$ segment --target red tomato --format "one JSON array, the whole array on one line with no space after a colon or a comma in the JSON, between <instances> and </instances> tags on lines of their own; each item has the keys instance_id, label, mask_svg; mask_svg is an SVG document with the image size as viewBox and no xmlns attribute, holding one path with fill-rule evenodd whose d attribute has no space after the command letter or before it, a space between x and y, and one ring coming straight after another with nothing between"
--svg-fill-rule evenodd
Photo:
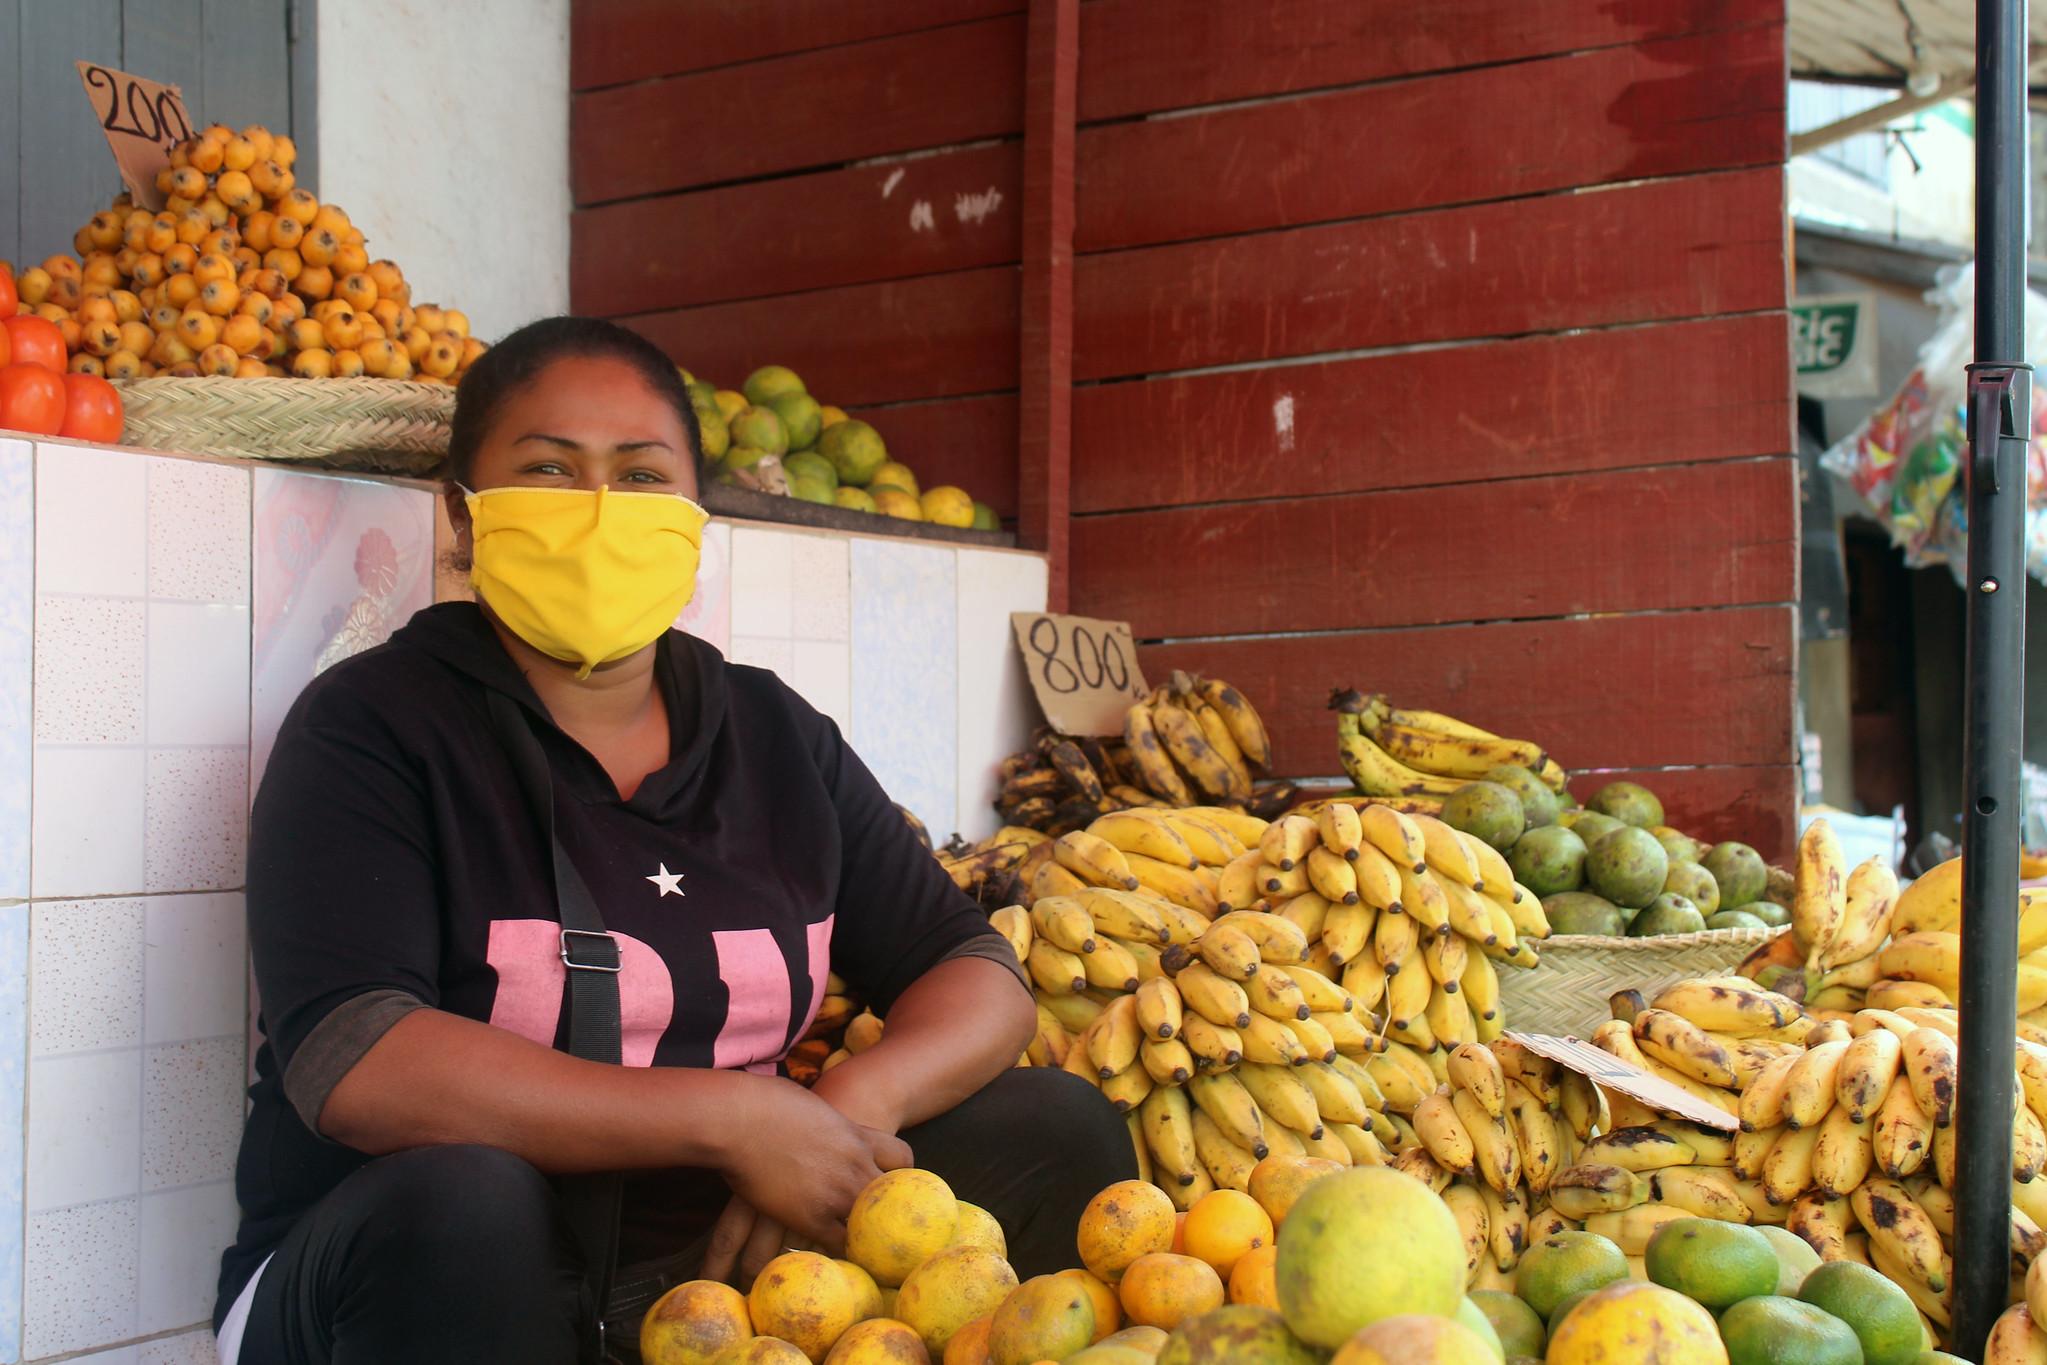
<instances>
[{"instance_id":1,"label":"red tomato","mask_svg":"<svg viewBox=\"0 0 2047 1365\"><path fill-rule=\"evenodd\" d=\"M62 379L66 398L64 415L58 435L100 445L114 445L120 442L124 427L123 405L117 390L103 378L87 373L67 372Z\"/></svg>"},{"instance_id":2,"label":"red tomato","mask_svg":"<svg viewBox=\"0 0 2047 1365\"><path fill-rule=\"evenodd\" d=\"M9 334L12 353L10 363L38 365L60 375L67 370L68 357L62 331L48 319L33 315L17 315L0 320L0 324Z\"/></svg>"},{"instance_id":3,"label":"red tomato","mask_svg":"<svg viewBox=\"0 0 2047 1365\"><path fill-rule=\"evenodd\" d=\"M37 365L16 363L0 369L0 427L34 434L57 435L63 426L66 408L64 376Z\"/></svg>"},{"instance_id":4,"label":"red tomato","mask_svg":"<svg viewBox=\"0 0 2047 1365\"><path fill-rule=\"evenodd\" d=\"M14 315L18 306L18 293L11 269L4 264L0 264L0 318L10 317Z\"/></svg>"},{"instance_id":5,"label":"red tomato","mask_svg":"<svg viewBox=\"0 0 2047 1365\"><path fill-rule=\"evenodd\" d=\"M12 363L11 351L12 347L11 335L4 327L0 327L0 369Z\"/></svg>"}]
</instances>

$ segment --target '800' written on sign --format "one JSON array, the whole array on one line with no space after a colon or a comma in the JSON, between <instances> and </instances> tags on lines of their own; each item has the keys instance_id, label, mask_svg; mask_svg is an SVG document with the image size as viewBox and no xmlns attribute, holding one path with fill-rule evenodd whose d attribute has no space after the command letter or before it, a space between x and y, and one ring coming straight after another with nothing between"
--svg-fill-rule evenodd
<instances>
[{"instance_id":1,"label":"'800' written on sign","mask_svg":"<svg viewBox=\"0 0 2047 1365\"><path fill-rule=\"evenodd\" d=\"M1026 672L1049 725L1063 734L1086 736L1121 735L1124 712L1149 691L1138 664L1129 624L1050 613L1018 612L1011 617Z\"/></svg>"}]
</instances>

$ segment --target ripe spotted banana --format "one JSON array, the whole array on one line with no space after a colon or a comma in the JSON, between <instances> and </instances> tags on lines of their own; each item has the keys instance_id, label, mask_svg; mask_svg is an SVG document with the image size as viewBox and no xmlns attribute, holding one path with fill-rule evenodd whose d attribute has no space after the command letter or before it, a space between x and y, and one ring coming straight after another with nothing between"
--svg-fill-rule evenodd
<instances>
[{"instance_id":1,"label":"ripe spotted banana","mask_svg":"<svg viewBox=\"0 0 2047 1365\"><path fill-rule=\"evenodd\" d=\"M1136 891L1138 883L1123 852L1105 839L1084 831L1075 830L1060 836L1053 842L1053 857L1062 866L1090 884Z\"/></svg>"},{"instance_id":2,"label":"ripe spotted banana","mask_svg":"<svg viewBox=\"0 0 2047 1365\"><path fill-rule=\"evenodd\" d=\"M1460 1119L1449 1088L1443 1087L1426 1096L1416 1108L1412 1120L1416 1132L1431 1158L1446 1171L1459 1175L1477 1176L1477 1157L1473 1138Z\"/></svg>"},{"instance_id":3,"label":"ripe spotted banana","mask_svg":"<svg viewBox=\"0 0 2047 1365\"><path fill-rule=\"evenodd\" d=\"M1467 1285L1475 1278L1482 1263L1489 1256L1490 1242L1489 1215L1485 1199L1473 1185L1455 1181L1440 1194L1455 1221L1464 1252Z\"/></svg>"},{"instance_id":4,"label":"ripe spotted banana","mask_svg":"<svg viewBox=\"0 0 2047 1365\"><path fill-rule=\"evenodd\" d=\"M1209 747L1223 762L1230 774L1230 790L1238 800L1249 800L1253 786L1253 779L1249 766L1224 717L1198 697L1182 694L1178 699L1183 708L1193 717Z\"/></svg>"},{"instance_id":5,"label":"ripe spotted banana","mask_svg":"<svg viewBox=\"0 0 2047 1365\"><path fill-rule=\"evenodd\" d=\"M1480 1173L1486 1184L1496 1191L1506 1191L1518 1185L1520 1178L1520 1157L1518 1145L1503 1118L1490 1115L1468 1090L1452 1088L1452 1104L1458 1120L1472 1139L1474 1154Z\"/></svg>"},{"instance_id":6,"label":"ripe spotted banana","mask_svg":"<svg viewBox=\"0 0 2047 1365\"><path fill-rule=\"evenodd\" d=\"M1183 1186L1193 1184L1200 1164L1195 1147L1191 1104L1184 1089L1177 1086L1158 1086L1140 1103L1138 1115L1146 1146L1151 1155L1155 1172Z\"/></svg>"},{"instance_id":7,"label":"ripe spotted banana","mask_svg":"<svg viewBox=\"0 0 2047 1365\"><path fill-rule=\"evenodd\" d=\"M1358 808L1361 828L1368 842L1395 867L1405 867L1412 871L1421 871L1426 865L1426 842L1419 827L1411 816L1383 804L1370 804Z\"/></svg>"},{"instance_id":8,"label":"ripe spotted banana","mask_svg":"<svg viewBox=\"0 0 2047 1365\"><path fill-rule=\"evenodd\" d=\"M1252 1151L1242 1146L1226 1133L1207 1112L1196 1107L1192 1110L1190 1123L1196 1155L1201 1169L1208 1175L1216 1187L1248 1192L1250 1176L1259 1159Z\"/></svg>"},{"instance_id":9,"label":"ripe spotted banana","mask_svg":"<svg viewBox=\"0 0 2047 1365\"><path fill-rule=\"evenodd\" d=\"M1267 768L1271 760L1271 747L1266 728L1257 711L1239 691L1225 682L1215 679L1202 679L1193 688L1208 705L1221 715L1244 758L1254 767Z\"/></svg>"},{"instance_id":10,"label":"ripe spotted banana","mask_svg":"<svg viewBox=\"0 0 2047 1365\"><path fill-rule=\"evenodd\" d=\"M1813 820L1800 840L1797 851L1792 916L1793 929L1798 942L1807 949L1807 968L1816 970L1822 957L1831 949L1845 919L1845 887L1847 871L1839 840L1826 819Z\"/></svg>"},{"instance_id":11,"label":"ripe spotted banana","mask_svg":"<svg viewBox=\"0 0 2047 1365\"><path fill-rule=\"evenodd\" d=\"M1859 865L1847 876L1841 924L1830 942L1816 950L1811 965L1822 973L1875 955L1888 936L1900 888L1896 876L1882 859L1872 858Z\"/></svg>"},{"instance_id":12,"label":"ripe spotted banana","mask_svg":"<svg viewBox=\"0 0 2047 1365\"><path fill-rule=\"evenodd\" d=\"M1314 817L1320 838L1322 847L1350 861L1356 862L1361 856L1365 836L1361 819L1356 808L1346 803L1331 801L1318 808Z\"/></svg>"},{"instance_id":13,"label":"ripe spotted banana","mask_svg":"<svg viewBox=\"0 0 2047 1365\"><path fill-rule=\"evenodd\" d=\"M1650 1184L1639 1173L1606 1163L1581 1161L1556 1173L1549 1187L1550 1206L1567 1217L1580 1220L1598 1214L1624 1211L1650 1200Z\"/></svg>"},{"instance_id":14,"label":"ripe spotted banana","mask_svg":"<svg viewBox=\"0 0 2047 1365\"><path fill-rule=\"evenodd\" d=\"M1903 1049L1900 1037L1889 1029L1878 1027L1854 1040L1844 1055L1837 1075L1836 1096L1838 1105L1854 1119L1860 1120L1871 1116L1889 1093L1902 1068Z\"/></svg>"},{"instance_id":15,"label":"ripe spotted banana","mask_svg":"<svg viewBox=\"0 0 2047 1365\"><path fill-rule=\"evenodd\" d=\"M1808 1050L1793 1066L1786 1083L1784 1121L1793 1128L1806 1128L1818 1124L1835 1105L1839 1069L1851 1043L1845 1040L1826 1043Z\"/></svg>"},{"instance_id":16,"label":"ripe spotted banana","mask_svg":"<svg viewBox=\"0 0 2047 1365\"><path fill-rule=\"evenodd\" d=\"M1867 1178L1874 1166L1873 1125L1869 1119L1852 1119L1847 1109L1837 1104L1821 1123L1813 1154L1813 1173L1815 1184L1821 1192L1837 1197L1849 1194Z\"/></svg>"},{"instance_id":17,"label":"ripe spotted banana","mask_svg":"<svg viewBox=\"0 0 2047 1365\"><path fill-rule=\"evenodd\" d=\"M1261 1112L1250 1094L1233 1073L1194 1076L1186 1085L1190 1099L1215 1122L1224 1135L1262 1160L1271 1150L1266 1138Z\"/></svg>"},{"instance_id":18,"label":"ripe spotted banana","mask_svg":"<svg viewBox=\"0 0 2047 1365\"><path fill-rule=\"evenodd\" d=\"M1935 1028L1923 1026L1904 1038L1902 1048L1903 1069L1912 1094L1921 1112L1938 1129L1946 1129L1952 1121L1958 1065L1958 1050L1954 1039Z\"/></svg>"},{"instance_id":19,"label":"ripe spotted banana","mask_svg":"<svg viewBox=\"0 0 2047 1365\"><path fill-rule=\"evenodd\" d=\"M1174 765L1156 729L1153 707L1141 701L1125 711L1123 730L1125 744L1142 785L1156 795L1182 807L1193 805L1196 798Z\"/></svg>"},{"instance_id":20,"label":"ripe spotted banana","mask_svg":"<svg viewBox=\"0 0 2047 1365\"><path fill-rule=\"evenodd\" d=\"M1088 887L1074 897L1093 921L1096 933L1132 942L1169 943L1171 939L1157 901L1140 893Z\"/></svg>"},{"instance_id":21,"label":"ripe spotted banana","mask_svg":"<svg viewBox=\"0 0 2047 1365\"><path fill-rule=\"evenodd\" d=\"M1701 1029L1743 1037L1787 1026L1802 1013L1798 1004L1787 997L1763 989L1742 978L1725 979L1693 979L1677 983L1657 993L1652 1006L1684 1016Z\"/></svg>"},{"instance_id":22,"label":"ripe spotted banana","mask_svg":"<svg viewBox=\"0 0 2047 1365\"><path fill-rule=\"evenodd\" d=\"M1724 1222L1747 1223L1751 1221L1749 1206L1742 1199L1735 1176L1725 1170L1693 1167L1678 1167L1658 1171L1648 1177L1650 1200L1684 1209L1694 1216Z\"/></svg>"},{"instance_id":23,"label":"ripe spotted banana","mask_svg":"<svg viewBox=\"0 0 2047 1365\"><path fill-rule=\"evenodd\" d=\"M1900 1075L1891 1085L1874 1116L1873 1149L1877 1168L1890 1178L1901 1179L1919 1171L1931 1153L1935 1130L1932 1118L1920 1109L1907 1077Z\"/></svg>"},{"instance_id":24,"label":"ripe spotted banana","mask_svg":"<svg viewBox=\"0 0 2047 1365\"><path fill-rule=\"evenodd\" d=\"M1088 826L1087 833L1126 853L1134 853L1190 869L1200 864L1194 852L1170 823L1162 818L1149 818L1132 810L1103 815Z\"/></svg>"},{"instance_id":25,"label":"ripe spotted banana","mask_svg":"<svg viewBox=\"0 0 2047 1365\"><path fill-rule=\"evenodd\" d=\"M1235 1073L1265 1115L1300 1134L1318 1138L1323 1131L1321 1115L1313 1093L1303 1081L1294 1075L1291 1067L1258 1064L1246 1061Z\"/></svg>"},{"instance_id":26,"label":"ripe spotted banana","mask_svg":"<svg viewBox=\"0 0 2047 1365\"><path fill-rule=\"evenodd\" d=\"M1197 1070L1227 1070L1236 1066L1242 1059L1242 1040L1235 1028L1214 1024L1197 1011L1189 1010L1183 1017L1179 1035L1195 1058Z\"/></svg>"},{"instance_id":27,"label":"ripe spotted banana","mask_svg":"<svg viewBox=\"0 0 2047 1365\"><path fill-rule=\"evenodd\" d=\"M1945 1293L1949 1282L1949 1262L1932 1221L1901 1183L1882 1177L1875 1177L1863 1183L1849 1198L1858 1221L1873 1245L1908 1269L1913 1276L1935 1294Z\"/></svg>"},{"instance_id":28,"label":"ripe spotted banana","mask_svg":"<svg viewBox=\"0 0 2047 1365\"><path fill-rule=\"evenodd\" d=\"M1632 1022L1637 1044L1643 1051L1705 1084L1727 1089L1736 1087L1733 1057L1705 1031L1678 1014L1653 1008L1641 1011Z\"/></svg>"}]
</instances>

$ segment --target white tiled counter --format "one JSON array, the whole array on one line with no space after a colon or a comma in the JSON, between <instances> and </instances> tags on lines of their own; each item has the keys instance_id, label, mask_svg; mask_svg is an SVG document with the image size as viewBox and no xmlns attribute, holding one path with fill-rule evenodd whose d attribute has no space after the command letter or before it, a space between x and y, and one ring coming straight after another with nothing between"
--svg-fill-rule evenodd
<instances>
[{"instance_id":1,"label":"white tiled counter","mask_svg":"<svg viewBox=\"0 0 2047 1365\"><path fill-rule=\"evenodd\" d=\"M242 903L247 805L284 712L318 669L378 642L436 594L436 496L427 486L0 438L0 1363L77 1357L106 1365L169 1365L212 1360L209 1320L218 1259L237 1219L231 1181L248 1067L249 1009ZM991 830L995 763L1023 742L1034 709L1010 639L1008 613L1045 606L1045 564L1033 554L741 523L711 525L697 597L682 623L739 661L772 668L841 727L890 791L939 835Z\"/></svg>"}]
</instances>

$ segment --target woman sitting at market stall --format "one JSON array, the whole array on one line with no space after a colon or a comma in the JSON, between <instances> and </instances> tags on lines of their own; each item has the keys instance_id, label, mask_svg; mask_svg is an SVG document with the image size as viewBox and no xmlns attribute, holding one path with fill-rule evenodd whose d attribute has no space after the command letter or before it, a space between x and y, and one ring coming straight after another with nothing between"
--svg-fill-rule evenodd
<instances>
[{"instance_id":1,"label":"woman sitting at market stall","mask_svg":"<svg viewBox=\"0 0 2047 1365\"><path fill-rule=\"evenodd\" d=\"M382 647L335 667L307 688L282 727L254 811L247 912L265 1036L238 1166L241 1234L224 1259L216 1318L223 1362L568 1362L590 1354L609 1231L601 1172L624 1171L619 1261L674 1260L674 1277L748 1278L788 1245L838 1250L853 1197L880 1172L914 1162L998 1216L1020 1275L1069 1263L1071 1230L1091 1193L1135 1172L1126 1124L1087 1083L1060 1071L1012 1069L1034 1027L1034 1008L1009 947L940 869L834 726L767 671L729 664L713 647L668 627L693 592L702 531L697 424L677 371L653 345L614 324L562 317L524 327L476 362L457 395L449 505L480 601L427 608ZM776 1071L815 1013L831 971L887 1020L882 1041L803 1088Z\"/></svg>"}]
</instances>

